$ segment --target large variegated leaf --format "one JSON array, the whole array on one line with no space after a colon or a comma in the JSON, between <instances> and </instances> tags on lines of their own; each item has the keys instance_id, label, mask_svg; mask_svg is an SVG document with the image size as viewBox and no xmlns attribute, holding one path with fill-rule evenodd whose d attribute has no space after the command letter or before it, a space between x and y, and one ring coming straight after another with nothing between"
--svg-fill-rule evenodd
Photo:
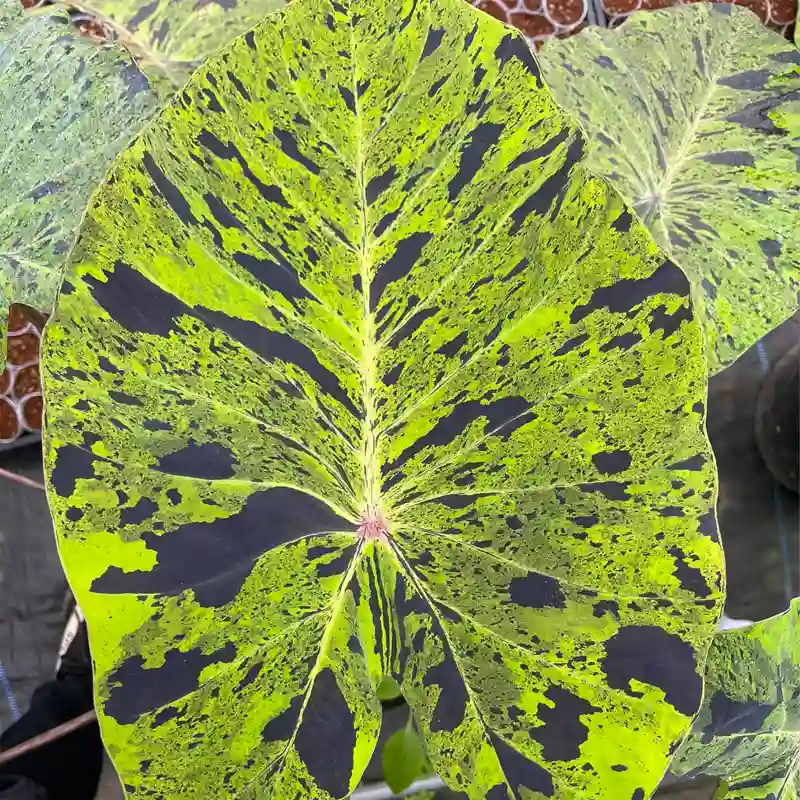
<instances>
[{"instance_id":1,"label":"large variegated leaf","mask_svg":"<svg viewBox=\"0 0 800 800\"><path fill-rule=\"evenodd\" d=\"M287 0L79 0L78 5L104 21L137 56L142 67L165 93L183 85L193 71L213 52L261 20L266 14L283 6Z\"/></svg>"},{"instance_id":2,"label":"large variegated leaf","mask_svg":"<svg viewBox=\"0 0 800 800\"><path fill-rule=\"evenodd\" d=\"M800 286L800 172L800 53L780 35L765 28L754 14L740 6L700 3L637 15L616 31L590 28L574 38L548 42L539 58L546 78L557 100L580 119L592 142L590 167L611 180L634 206L657 240L693 280L698 308L704 309L709 342L709 365L712 372L724 367L797 309Z\"/></svg>"},{"instance_id":3,"label":"large variegated leaf","mask_svg":"<svg viewBox=\"0 0 800 800\"><path fill-rule=\"evenodd\" d=\"M16 0L0 0L0 133L5 147L0 159L0 349L4 354L7 311L12 302L24 303L49 312L54 301L69 248L73 243L92 192L106 173L111 162L155 109L155 98L146 81L121 47L99 46L73 30L64 12L26 16Z\"/></svg>"},{"instance_id":4,"label":"large variegated leaf","mask_svg":"<svg viewBox=\"0 0 800 800\"><path fill-rule=\"evenodd\" d=\"M703 426L706 373L701 328L692 316L688 283L608 186L581 168L582 136L557 112L522 37L460 1L300 0L215 55L117 164L89 213L46 345L47 443L50 497L68 573L90 623L104 737L133 797L342 798L355 786L374 749L381 716L375 689L386 674L399 680L433 764L449 784L476 798L587 797L614 800L648 797L700 703L702 660L719 613L722 562L713 519L714 477Z\"/></svg>"},{"instance_id":5,"label":"large variegated leaf","mask_svg":"<svg viewBox=\"0 0 800 800\"><path fill-rule=\"evenodd\" d=\"M731 800L796 800L800 794L800 610L800 601L795 600L787 612L748 627L721 632L714 638L707 664L705 701L691 733L677 753L671 769L677 775L706 775L720 778L726 785L716 797Z\"/></svg>"}]
</instances>

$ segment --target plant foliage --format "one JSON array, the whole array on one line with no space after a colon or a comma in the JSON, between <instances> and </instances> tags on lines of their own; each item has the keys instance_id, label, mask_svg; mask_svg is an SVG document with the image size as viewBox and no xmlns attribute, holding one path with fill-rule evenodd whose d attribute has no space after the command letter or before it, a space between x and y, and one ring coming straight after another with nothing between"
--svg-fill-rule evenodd
<instances>
[{"instance_id":1,"label":"plant foliage","mask_svg":"<svg viewBox=\"0 0 800 800\"><path fill-rule=\"evenodd\" d=\"M796 800L800 794L800 649L797 626L800 616L800 600L794 600L787 612L747 627L725 631L714 637L707 664L705 701L691 733L677 753L670 770L678 775L719 777L727 784L716 797L732 800Z\"/></svg>"},{"instance_id":2,"label":"plant foliage","mask_svg":"<svg viewBox=\"0 0 800 800\"><path fill-rule=\"evenodd\" d=\"M382 771L387 784L394 794L398 794L409 788L416 779L422 775L426 760L423 744L413 726L402 728L394 732L384 745L382 753Z\"/></svg>"},{"instance_id":3,"label":"plant foliage","mask_svg":"<svg viewBox=\"0 0 800 800\"><path fill-rule=\"evenodd\" d=\"M800 54L781 35L767 29L751 11L739 6L699 3L636 16L615 31L591 27L574 38L549 41L539 59L556 100L580 119L592 142L590 167L611 180L634 207L661 246L683 267L695 285L697 306L704 310L709 341L709 362L712 373L725 366L797 310L800 285L800 177L797 154L800 147Z\"/></svg>"},{"instance_id":4,"label":"plant foliage","mask_svg":"<svg viewBox=\"0 0 800 800\"><path fill-rule=\"evenodd\" d=\"M378 685L376 691L378 699L382 702L388 702L396 700L402 696L401 688L395 679L390 676L386 676Z\"/></svg>"},{"instance_id":5,"label":"plant foliage","mask_svg":"<svg viewBox=\"0 0 800 800\"><path fill-rule=\"evenodd\" d=\"M0 0L0 132L6 148L0 159L0 346L4 354L6 319L11 302L25 303L48 313L54 302L66 258L92 193L105 174L111 162L156 107L155 99L144 77L120 47L98 46L74 30L66 13L49 11L26 16L17 0Z\"/></svg>"},{"instance_id":6,"label":"plant foliage","mask_svg":"<svg viewBox=\"0 0 800 800\"><path fill-rule=\"evenodd\" d=\"M374 749L381 721L376 688L387 674L399 681L436 772L471 798L591 796L598 799L649 796L700 703L702 662L720 611L722 558L713 515L715 476L704 428L706 373L701 326L692 317L688 282L609 187L582 168L583 138L555 108L523 37L459 1L298 0L213 56L116 164L87 216L45 345L49 496L66 569L90 625L103 737L134 797L342 798L355 787Z\"/></svg>"},{"instance_id":7,"label":"plant foliage","mask_svg":"<svg viewBox=\"0 0 800 800\"><path fill-rule=\"evenodd\" d=\"M255 24L266 14L283 6L285 0L80 0L77 4L105 22L136 55L143 69L164 92L171 92L183 85L190 75L209 55Z\"/></svg>"}]
</instances>

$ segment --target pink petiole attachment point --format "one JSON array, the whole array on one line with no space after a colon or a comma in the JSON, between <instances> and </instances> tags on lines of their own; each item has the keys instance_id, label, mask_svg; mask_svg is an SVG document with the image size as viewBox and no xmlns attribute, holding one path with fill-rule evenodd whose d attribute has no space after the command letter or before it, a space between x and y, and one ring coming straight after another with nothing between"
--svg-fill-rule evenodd
<instances>
[{"instance_id":1,"label":"pink petiole attachment point","mask_svg":"<svg viewBox=\"0 0 800 800\"><path fill-rule=\"evenodd\" d=\"M377 540L386 541L389 535L388 526L384 517L378 510L368 510L362 516L361 522L358 527L358 534L360 538L368 540Z\"/></svg>"}]
</instances>

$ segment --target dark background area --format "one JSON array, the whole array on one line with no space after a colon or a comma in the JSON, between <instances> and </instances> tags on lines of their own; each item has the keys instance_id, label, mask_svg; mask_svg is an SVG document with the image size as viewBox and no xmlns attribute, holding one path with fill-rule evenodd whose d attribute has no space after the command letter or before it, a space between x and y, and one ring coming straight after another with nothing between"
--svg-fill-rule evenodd
<instances>
[{"instance_id":1,"label":"dark background area","mask_svg":"<svg viewBox=\"0 0 800 800\"><path fill-rule=\"evenodd\" d=\"M798 495L782 487L775 481L762 460L756 444L754 419L758 393L766 373L800 338L800 312L742 356L734 365L711 379L709 390L708 431L716 457L720 477L718 507L719 524L726 555L728 594L726 610L730 616L757 620L785 611L792 597L800 595L800 578L798 542L800 535L800 515L798 511Z\"/></svg>"}]
</instances>

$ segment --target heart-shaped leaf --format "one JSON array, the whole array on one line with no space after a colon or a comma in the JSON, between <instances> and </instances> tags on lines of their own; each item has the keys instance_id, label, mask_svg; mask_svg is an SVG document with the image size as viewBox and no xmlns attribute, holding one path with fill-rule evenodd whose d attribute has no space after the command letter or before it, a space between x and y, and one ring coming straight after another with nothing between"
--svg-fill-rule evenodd
<instances>
[{"instance_id":1,"label":"heart-shaped leaf","mask_svg":"<svg viewBox=\"0 0 800 800\"><path fill-rule=\"evenodd\" d=\"M382 702L389 702L397 699L402 696L401 688L395 679L390 676L385 676L377 687L376 691L378 699Z\"/></svg>"},{"instance_id":2,"label":"heart-shaped leaf","mask_svg":"<svg viewBox=\"0 0 800 800\"><path fill-rule=\"evenodd\" d=\"M744 7L701 2L637 15L615 31L592 27L573 38L548 42L539 58L546 78L557 100L580 119L592 142L590 164L595 171L609 178L634 207L656 239L693 280L697 307L703 311L709 339L709 365L712 373L724 367L798 309L800 285L800 171L800 55L793 46Z\"/></svg>"},{"instance_id":3,"label":"heart-shaped leaf","mask_svg":"<svg viewBox=\"0 0 800 800\"><path fill-rule=\"evenodd\" d=\"M5 353L5 326L10 303L19 302L49 313L56 295L67 256L92 193L107 172L111 162L156 109L156 99L144 77L121 47L97 45L73 29L65 12L55 11L26 16L16 0L0 0L0 133L5 144L0 161L0 352Z\"/></svg>"},{"instance_id":4,"label":"heart-shaped leaf","mask_svg":"<svg viewBox=\"0 0 800 800\"><path fill-rule=\"evenodd\" d=\"M137 57L142 68L164 93L170 93L184 84L191 74L209 55L258 22L268 13L284 6L285 0L80 0L77 5L105 22Z\"/></svg>"},{"instance_id":5,"label":"heart-shaped leaf","mask_svg":"<svg viewBox=\"0 0 800 800\"><path fill-rule=\"evenodd\" d=\"M425 753L422 741L413 727L405 727L394 732L383 746L382 757L383 776L393 793L398 794L406 790L422 773L425 763Z\"/></svg>"},{"instance_id":6,"label":"heart-shaped leaf","mask_svg":"<svg viewBox=\"0 0 800 800\"><path fill-rule=\"evenodd\" d=\"M717 796L731 800L796 800L800 792L800 608L800 600L793 600L789 611L750 626L721 632L714 637L707 664L705 701L690 734L677 752L670 771L679 776L710 776L722 779L726 784Z\"/></svg>"},{"instance_id":7,"label":"heart-shaped leaf","mask_svg":"<svg viewBox=\"0 0 800 800\"><path fill-rule=\"evenodd\" d=\"M216 54L118 162L89 213L46 345L47 463L60 550L91 630L104 739L134 797L342 798L355 787L374 749L381 718L376 688L387 674L400 682L434 767L450 785L477 799L583 795L616 800L650 795L700 702L703 657L719 615L722 560L713 517L714 472L703 427L706 374L701 327L692 317L688 282L606 184L580 167L583 139L556 110L523 37L458 0L413 2L299 0Z\"/></svg>"}]
</instances>

